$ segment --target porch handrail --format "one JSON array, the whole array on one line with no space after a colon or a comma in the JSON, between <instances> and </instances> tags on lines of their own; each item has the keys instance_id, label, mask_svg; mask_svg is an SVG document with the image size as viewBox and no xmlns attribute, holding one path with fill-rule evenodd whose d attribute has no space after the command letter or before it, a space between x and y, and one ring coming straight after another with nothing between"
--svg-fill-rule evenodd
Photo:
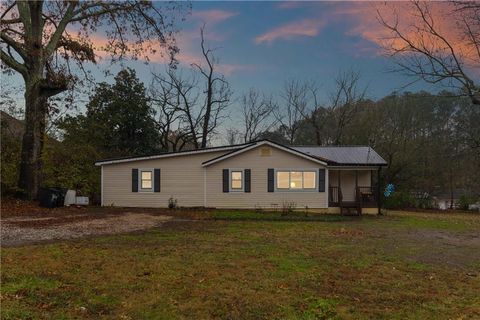
<instances>
[{"instance_id":1,"label":"porch handrail","mask_svg":"<svg viewBox=\"0 0 480 320\"><path fill-rule=\"evenodd\" d=\"M329 203L334 204L341 204L341 203L343 200L343 195L340 187L336 186L329 186Z\"/></svg>"},{"instance_id":2,"label":"porch handrail","mask_svg":"<svg viewBox=\"0 0 480 320\"><path fill-rule=\"evenodd\" d=\"M377 203L378 198L376 190L377 189L373 186L358 186L356 189L356 200L359 205L368 204L373 204Z\"/></svg>"}]
</instances>

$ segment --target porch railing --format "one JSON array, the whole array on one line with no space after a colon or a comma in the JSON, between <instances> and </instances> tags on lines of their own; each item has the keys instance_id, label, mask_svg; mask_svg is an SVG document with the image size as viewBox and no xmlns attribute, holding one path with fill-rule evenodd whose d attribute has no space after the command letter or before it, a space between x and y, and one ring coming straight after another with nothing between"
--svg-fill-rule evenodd
<instances>
[{"instance_id":1,"label":"porch railing","mask_svg":"<svg viewBox=\"0 0 480 320\"><path fill-rule=\"evenodd\" d=\"M343 201L343 197L342 192L340 187L334 186L330 186L329 189L329 206L340 206L341 202Z\"/></svg>"},{"instance_id":2,"label":"porch railing","mask_svg":"<svg viewBox=\"0 0 480 320\"><path fill-rule=\"evenodd\" d=\"M378 203L378 197L376 187L372 186L360 186L356 188L356 195L355 197L358 204L363 207L368 206L376 206Z\"/></svg>"}]
</instances>

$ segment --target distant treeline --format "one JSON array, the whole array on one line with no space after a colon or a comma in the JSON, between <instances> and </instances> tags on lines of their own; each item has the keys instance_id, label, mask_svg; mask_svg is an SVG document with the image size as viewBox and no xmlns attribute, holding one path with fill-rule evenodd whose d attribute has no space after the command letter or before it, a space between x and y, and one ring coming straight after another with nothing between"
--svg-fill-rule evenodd
<instances>
[{"instance_id":1,"label":"distant treeline","mask_svg":"<svg viewBox=\"0 0 480 320\"><path fill-rule=\"evenodd\" d=\"M337 90L332 93L330 101L322 104L317 101L318 90L313 83L288 81L277 99L253 90L242 96L235 112L242 114L238 128L229 130L225 143L235 143L266 138L285 144L302 145L370 145L388 161L388 167L383 170L383 182L394 184L399 195L414 192L422 194L447 193L458 190L473 197L480 195L480 109L467 98L444 92L434 95L427 92L392 94L376 101L367 99L364 92L357 87L358 75L351 73L340 76L337 80ZM188 108L180 103L172 106L175 97L181 96L180 90L170 86L168 94L159 95L160 88L146 89L132 70L124 70L117 75L114 84L101 83L91 97L85 114L65 117L55 122L58 133L57 139L46 139L42 185L72 188L96 198L100 191L100 170L93 165L96 159L112 157L151 154L157 152L197 148L200 144L204 115L199 107L196 112L194 100ZM1 185L3 195L16 193L21 145L19 138L8 131L8 123L2 123ZM206 137L209 141L219 133L222 117L221 113L214 115L215 124Z\"/></svg>"},{"instance_id":2,"label":"distant treeline","mask_svg":"<svg viewBox=\"0 0 480 320\"><path fill-rule=\"evenodd\" d=\"M269 138L282 143L303 144L369 145L382 155L389 164L384 173L384 181L395 184L399 190L420 191L431 193L461 189L468 193L480 194L480 107L473 105L467 98L460 98L448 92L433 95L426 92L392 94L377 101L363 100L354 105L343 106L329 113L324 109L317 110L306 118L298 121L298 128L291 141L288 137L289 128L281 126L272 131L262 133L261 137ZM321 119L321 126L315 126L313 121Z\"/></svg>"}]
</instances>

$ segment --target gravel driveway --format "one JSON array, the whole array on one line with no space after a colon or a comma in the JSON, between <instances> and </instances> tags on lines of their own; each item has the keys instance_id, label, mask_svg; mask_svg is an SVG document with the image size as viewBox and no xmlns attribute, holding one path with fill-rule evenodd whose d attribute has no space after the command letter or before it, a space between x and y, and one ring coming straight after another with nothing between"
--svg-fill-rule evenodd
<instances>
[{"instance_id":1,"label":"gravel driveway","mask_svg":"<svg viewBox=\"0 0 480 320\"><path fill-rule=\"evenodd\" d=\"M151 228L159 225L173 218L171 216L137 212L126 212L121 214L109 215L98 215L98 216L83 214L62 215L57 217L53 216L42 217L34 216L7 217L1 219L1 247L24 245L46 241L70 239L101 235L124 233L143 230Z\"/></svg>"}]
</instances>

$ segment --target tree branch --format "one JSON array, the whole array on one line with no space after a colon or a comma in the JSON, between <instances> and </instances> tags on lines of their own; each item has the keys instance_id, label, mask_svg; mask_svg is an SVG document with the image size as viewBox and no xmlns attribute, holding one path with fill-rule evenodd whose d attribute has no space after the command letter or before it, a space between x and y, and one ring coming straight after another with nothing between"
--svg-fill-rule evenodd
<instances>
[{"instance_id":1,"label":"tree branch","mask_svg":"<svg viewBox=\"0 0 480 320\"><path fill-rule=\"evenodd\" d=\"M24 76L28 75L27 74L27 68L22 64L18 62L2 50L1 49L0 55L1 61L2 61L8 66L18 72Z\"/></svg>"}]
</instances>

